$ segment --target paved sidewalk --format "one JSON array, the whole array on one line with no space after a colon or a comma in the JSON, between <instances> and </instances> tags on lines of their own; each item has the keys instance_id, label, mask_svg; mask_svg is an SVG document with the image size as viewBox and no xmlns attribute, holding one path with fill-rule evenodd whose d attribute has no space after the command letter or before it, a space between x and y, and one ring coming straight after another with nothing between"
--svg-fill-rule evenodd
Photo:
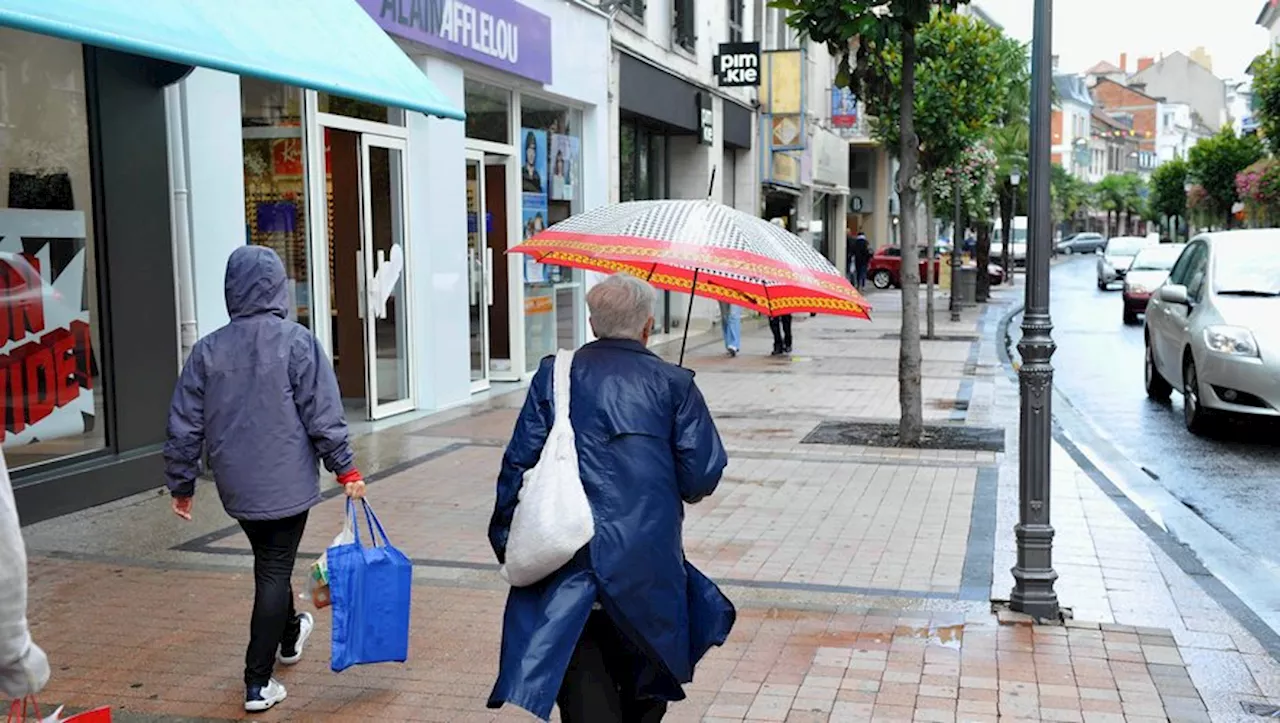
<instances>
[{"instance_id":1,"label":"paved sidewalk","mask_svg":"<svg viewBox=\"0 0 1280 723\"><path fill-rule=\"evenodd\" d=\"M931 426L1004 428L1004 451L921 450L805 442L820 422L897 420L897 293L873 294L874 323L823 317L796 319L796 355L771 359L767 330L748 332L742 356L730 359L711 343L688 355L730 450L731 464L718 494L687 511L686 537L688 557L722 584L741 612L729 644L709 654L669 721L1156 721L1246 720L1239 701L1280 702L1280 668L1251 633L1141 526L1060 446L1054 456L1059 593L1076 618L1062 628L997 624L989 600L1008 596L1016 503L1017 389L999 362L996 330L1012 294L952 325L939 314L938 340L925 342L925 416ZM32 556L32 615L35 637L50 653L56 671L46 699L79 707L111 703L120 722L240 719L240 671L252 590L247 543L222 513L210 485L200 486L192 525L174 519L162 494L146 494L27 529ZM503 596L485 537L496 469L523 395L513 393L363 437L357 444L361 467L372 473L371 497L394 543L414 560L416 589L410 664L327 672L328 616L323 613L307 660L282 674L291 698L262 720L527 720L518 710L495 714L482 707L496 668ZM342 500L333 496L314 511L301 550L317 555L341 526Z\"/></svg>"}]
</instances>

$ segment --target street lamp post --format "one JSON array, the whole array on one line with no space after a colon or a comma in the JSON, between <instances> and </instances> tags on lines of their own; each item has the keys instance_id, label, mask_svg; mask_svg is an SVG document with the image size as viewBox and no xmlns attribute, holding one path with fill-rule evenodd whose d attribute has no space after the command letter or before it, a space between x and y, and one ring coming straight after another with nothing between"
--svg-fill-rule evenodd
<instances>
[{"instance_id":1,"label":"street lamp post","mask_svg":"<svg viewBox=\"0 0 1280 723\"><path fill-rule=\"evenodd\" d=\"M950 258L950 318L953 323L961 320L960 309L960 301L958 295L960 256L962 247L961 238L961 198L959 182L957 177L953 183L954 207L954 220L952 246Z\"/></svg>"},{"instance_id":2,"label":"street lamp post","mask_svg":"<svg viewBox=\"0 0 1280 723\"><path fill-rule=\"evenodd\" d=\"M1189 201L1190 195L1193 189L1194 185L1189 179L1184 184L1184 192L1187 199L1184 203L1184 215L1181 220L1185 223L1186 229L1186 239L1189 244L1192 230L1191 225Z\"/></svg>"},{"instance_id":3,"label":"street lamp post","mask_svg":"<svg viewBox=\"0 0 1280 723\"><path fill-rule=\"evenodd\" d=\"M1018 559L1012 571L1015 583L1011 596L1011 608L1040 620L1057 620L1061 614L1054 584L1058 576L1052 565L1053 528L1050 524L1052 401L1053 368L1049 360L1055 351L1049 305L1051 236L1050 175L1051 56L1052 0L1035 0L1032 52L1032 102L1030 123L1029 234L1027 249L1027 277L1021 339L1017 347L1022 360L1019 370L1020 392L1019 469L1019 522L1015 529Z\"/></svg>"},{"instance_id":4,"label":"street lamp post","mask_svg":"<svg viewBox=\"0 0 1280 723\"><path fill-rule=\"evenodd\" d=\"M1014 267L1011 265L1010 256L1012 252L1013 228L1002 228L1002 261L1005 283L1013 285L1013 276L1012 271ZM1012 205L1013 213L1009 220L1011 226L1013 225L1017 215L1018 201L1018 190L1021 180L1021 172L1015 167L1010 173L1009 180L1012 191Z\"/></svg>"}]
</instances>

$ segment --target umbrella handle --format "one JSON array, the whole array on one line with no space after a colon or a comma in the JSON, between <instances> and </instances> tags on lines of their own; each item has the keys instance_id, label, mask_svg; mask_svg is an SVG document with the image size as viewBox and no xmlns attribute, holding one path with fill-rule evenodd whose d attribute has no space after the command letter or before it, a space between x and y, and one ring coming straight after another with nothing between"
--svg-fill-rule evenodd
<instances>
[{"instance_id":1,"label":"umbrella handle","mask_svg":"<svg viewBox=\"0 0 1280 723\"><path fill-rule=\"evenodd\" d=\"M679 366L683 367L683 363L688 337L688 333L694 299L696 294L696 286L699 270L695 266L690 293L690 298L684 323L684 329L679 360Z\"/></svg>"}]
</instances>

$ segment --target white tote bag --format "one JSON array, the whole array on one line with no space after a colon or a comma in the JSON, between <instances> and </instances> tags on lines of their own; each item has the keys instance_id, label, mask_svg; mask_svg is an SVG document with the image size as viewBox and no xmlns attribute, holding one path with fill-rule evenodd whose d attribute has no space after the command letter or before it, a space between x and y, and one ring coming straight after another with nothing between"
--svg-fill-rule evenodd
<instances>
[{"instance_id":1,"label":"white tote bag","mask_svg":"<svg viewBox=\"0 0 1280 723\"><path fill-rule=\"evenodd\" d=\"M569 418L570 372L574 351L559 350L555 358L553 379L554 421L536 465L525 473L508 536L505 565L501 569L502 577L514 587L524 587L537 583L563 567L594 536L594 521L592 511L581 481L574 432Z\"/></svg>"}]
</instances>

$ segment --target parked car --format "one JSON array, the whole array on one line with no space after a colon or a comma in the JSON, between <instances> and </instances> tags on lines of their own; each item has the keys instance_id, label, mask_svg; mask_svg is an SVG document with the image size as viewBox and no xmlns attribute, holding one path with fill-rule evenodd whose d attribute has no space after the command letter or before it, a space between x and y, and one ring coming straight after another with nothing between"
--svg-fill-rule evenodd
<instances>
[{"instance_id":1,"label":"parked car","mask_svg":"<svg viewBox=\"0 0 1280 723\"><path fill-rule=\"evenodd\" d=\"M1096 253L1104 247L1106 242L1101 234L1086 232L1070 235L1057 245L1058 252L1069 255L1074 254L1091 254Z\"/></svg>"},{"instance_id":2,"label":"parked car","mask_svg":"<svg viewBox=\"0 0 1280 723\"><path fill-rule=\"evenodd\" d=\"M893 246L885 246L876 251L868 267L868 277L875 288L882 289L901 286L900 270L901 266L901 248ZM998 285L1004 283L1004 271L999 265L993 263L988 265L988 275L991 285ZM926 272L927 259L924 258L927 252L925 247L918 248L920 277L923 282L927 281ZM941 259L934 259L935 283L940 283Z\"/></svg>"},{"instance_id":3,"label":"parked car","mask_svg":"<svg viewBox=\"0 0 1280 723\"><path fill-rule=\"evenodd\" d=\"M1109 239L1104 248L1102 256L1097 263L1097 286L1099 290L1107 290L1113 282L1123 281L1130 265L1139 251L1154 243L1146 238L1140 237L1122 236Z\"/></svg>"},{"instance_id":4,"label":"parked car","mask_svg":"<svg viewBox=\"0 0 1280 723\"><path fill-rule=\"evenodd\" d=\"M1012 267L1023 266L1026 262L1026 258L1028 231L1028 216L1017 216L1012 219L1012 231L1010 235L1009 254ZM1003 242L1004 237L1002 222L997 221L992 238L991 247L992 259L1003 262L1004 247Z\"/></svg>"},{"instance_id":5,"label":"parked car","mask_svg":"<svg viewBox=\"0 0 1280 723\"><path fill-rule=\"evenodd\" d=\"M1127 325L1137 324L1139 315L1146 313L1148 303L1154 291L1160 287L1168 276L1170 271L1185 248L1187 244L1159 244L1141 250L1135 257L1126 274L1122 295L1123 309L1123 322Z\"/></svg>"},{"instance_id":6,"label":"parked car","mask_svg":"<svg viewBox=\"0 0 1280 723\"><path fill-rule=\"evenodd\" d=\"M1183 252L1164 283L1149 303L1145 327L1145 382L1147 395L1158 401L1167 400L1175 388L1183 394L1184 424L1195 435L1212 431L1216 418L1225 413L1270 417L1280 416L1280 326L1275 322L1280 310L1280 255L1274 252L1280 244L1280 229L1262 229L1211 233L1195 237Z\"/></svg>"}]
</instances>

